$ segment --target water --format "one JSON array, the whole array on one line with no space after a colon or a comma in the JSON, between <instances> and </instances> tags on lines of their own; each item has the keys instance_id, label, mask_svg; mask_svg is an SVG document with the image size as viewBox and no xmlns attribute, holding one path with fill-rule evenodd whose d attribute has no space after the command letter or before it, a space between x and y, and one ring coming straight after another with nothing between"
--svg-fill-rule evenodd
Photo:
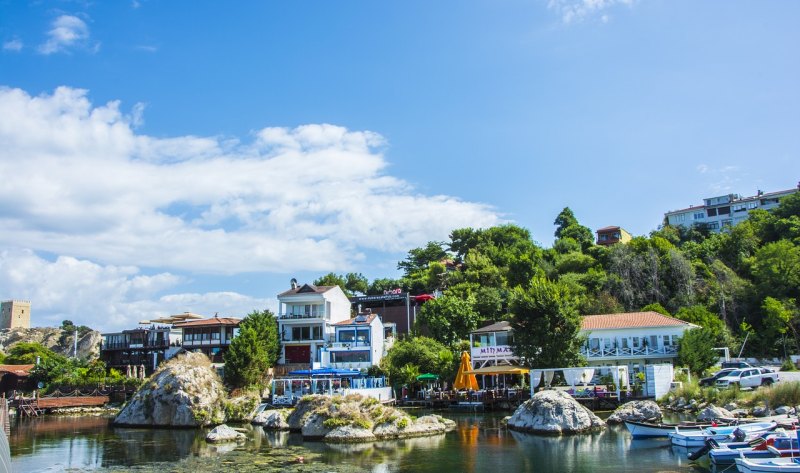
<instances>
[{"instance_id":1,"label":"water","mask_svg":"<svg viewBox=\"0 0 800 473\"><path fill-rule=\"evenodd\" d=\"M249 441L239 446L232 444L217 446L207 444L204 439L205 431L197 430L138 429L112 427L104 417L46 417L22 421L13 425L11 438L12 464L15 473L65 471L161 471L198 473L223 471L294 472L426 472L437 473L482 472L666 472L693 471L697 468L686 459L686 452L669 447L667 439L647 440L632 440L624 427L610 427L601 433L561 437L544 437L508 431L500 426L501 414L467 414L446 412L445 416L456 420L458 427L454 432L434 437L351 445L332 445L319 442L304 442L299 434L265 431L259 427L246 426Z\"/></svg>"}]
</instances>

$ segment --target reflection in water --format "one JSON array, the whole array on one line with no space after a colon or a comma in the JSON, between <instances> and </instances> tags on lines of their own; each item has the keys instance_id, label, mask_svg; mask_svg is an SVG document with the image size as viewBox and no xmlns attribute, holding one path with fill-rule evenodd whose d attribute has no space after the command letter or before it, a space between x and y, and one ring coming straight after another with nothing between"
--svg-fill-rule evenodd
<instances>
[{"instance_id":1,"label":"reflection in water","mask_svg":"<svg viewBox=\"0 0 800 473\"><path fill-rule=\"evenodd\" d=\"M89 417L65 418L49 417L21 422L12 429L11 443L13 471L26 472L71 470L76 471L106 470L123 471L135 466L137 471L165 471L197 473L225 470L249 472L308 471L393 473L410 471L426 473L486 472L499 473L523 471L548 472L602 472L687 471L692 468L685 456L671 449L666 439L632 441L624 427L613 427L599 433L560 437L539 436L509 431L500 425L501 415L483 414L444 413L457 422L457 431L436 436L358 444L326 444L322 442L306 442L296 433L266 431L260 427L246 427L248 441L243 444L209 445L204 440L205 430L182 430L113 428L106 419Z\"/></svg>"}]
</instances>

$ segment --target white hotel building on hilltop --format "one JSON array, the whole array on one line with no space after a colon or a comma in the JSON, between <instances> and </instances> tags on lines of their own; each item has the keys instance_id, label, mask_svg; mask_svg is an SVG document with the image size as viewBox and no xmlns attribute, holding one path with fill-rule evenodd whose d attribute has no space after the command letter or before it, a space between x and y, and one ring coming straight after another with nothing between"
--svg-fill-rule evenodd
<instances>
[{"instance_id":1,"label":"white hotel building on hilltop","mask_svg":"<svg viewBox=\"0 0 800 473\"><path fill-rule=\"evenodd\" d=\"M800 182L798 188L781 191L766 193L759 191L756 196L742 197L737 194L732 194L704 199L704 204L700 206L692 206L684 209L672 211L665 213L665 222L672 226L681 226L688 227L694 225L706 225L711 231L718 232L726 226L734 226L748 218L749 211L756 209L770 210L778 207L780 199L795 193L800 187Z\"/></svg>"}]
</instances>

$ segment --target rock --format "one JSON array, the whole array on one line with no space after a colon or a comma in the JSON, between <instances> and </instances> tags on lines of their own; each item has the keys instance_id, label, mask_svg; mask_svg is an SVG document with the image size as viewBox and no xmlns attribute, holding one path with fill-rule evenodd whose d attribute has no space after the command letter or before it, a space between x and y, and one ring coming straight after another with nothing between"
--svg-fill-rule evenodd
<instances>
[{"instance_id":1,"label":"rock","mask_svg":"<svg viewBox=\"0 0 800 473\"><path fill-rule=\"evenodd\" d=\"M275 410L263 411L254 418L251 423L258 425L262 425L265 429L274 430L289 430L289 425L286 420L287 411L283 409L279 410Z\"/></svg>"},{"instance_id":2,"label":"rock","mask_svg":"<svg viewBox=\"0 0 800 473\"><path fill-rule=\"evenodd\" d=\"M737 409L738 409L738 405L734 402L730 402L724 406L724 410L725 409L729 411L733 411Z\"/></svg>"},{"instance_id":3,"label":"rock","mask_svg":"<svg viewBox=\"0 0 800 473\"><path fill-rule=\"evenodd\" d=\"M286 418L285 424L292 430L299 430L305 439L321 439L327 442L338 443L371 442L371 441L414 437L440 435L455 428L455 422L436 415L423 416L414 421L406 412L387 406L381 405L377 400L357 395L349 395L344 397L310 396L304 397ZM281 415L275 415L272 422L279 423Z\"/></svg>"},{"instance_id":4,"label":"rock","mask_svg":"<svg viewBox=\"0 0 800 473\"><path fill-rule=\"evenodd\" d=\"M329 432L324 436L325 441L337 443L366 442L375 441L377 438L371 430L361 427L349 425L335 428Z\"/></svg>"},{"instance_id":5,"label":"rock","mask_svg":"<svg viewBox=\"0 0 800 473\"><path fill-rule=\"evenodd\" d=\"M749 416L749 411L745 409L739 408L732 410L731 413L734 417L738 418L747 417Z\"/></svg>"},{"instance_id":6,"label":"rock","mask_svg":"<svg viewBox=\"0 0 800 473\"><path fill-rule=\"evenodd\" d=\"M676 400L674 407L680 409L681 409L686 406L687 403L685 399L686 398L680 397Z\"/></svg>"},{"instance_id":7,"label":"rock","mask_svg":"<svg viewBox=\"0 0 800 473\"><path fill-rule=\"evenodd\" d=\"M648 400L643 401L630 401L618 407L605 421L609 424L619 424L628 421L659 421L662 417L662 411L656 402Z\"/></svg>"},{"instance_id":8,"label":"rock","mask_svg":"<svg viewBox=\"0 0 800 473\"><path fill-rule=\"evenodd\" d=\"M243 441L247 438L245 434L237 431L230 427L224 424L222 424L211 430L206 436L206 441L213 443L237 441Z\"/></svg>"},{"instance_id":9,"label":"rock","mask_svg":"<svg viewBox=\"0 0 800 473\"><path fill-rule=\"evenodd\" d=\"M153 426L170 427L190 427L205 426L226 421L223 408L226 398L226 392L218 375L205 354L199 353L182 353L163 364L133 396L131 400L126 404L114 420L115 425Z\"/></svg>"},{"instance_id":10,"label":"rock","mask_svg":"<svg viewBox=\"0 0 800 473\"><path fill-rule=\"evenodd\" d=\"M723 408L716 406L710 403L706 408L702 409L697 416L697 421L711 421L716 419L727 418L732 418L733 414L729 411Z\"/></svg>"},{"instance_id":11,"label":"rock","mask_svg":"<svg viewBox=\"0 0 800 473\"><path fill-rule=\"evenodd\" d=\"M755 406L752 410L752 415L756 417L765 417L771 415L771 411L770 410L767 406L763 405L758 405L760 406Z\"/></svg>"},{"instance_id":12,"label":"rock","mask_svg":"<svg viewBox=\"0 0 800 473\"><path fill-rule=\"evenodd\" d=\"M598 430L605 427L605 423L587 408L583 406L568 394L557 390L545 390L537 393L529 400L519 406L507 424L510 429L526 432L550 434L557 434L580 433Z\"/></svg>"},{"instance_id":13,"label":"rock","mask_svg":"<svg viewBox=\"0 0 800 473\"><path fill-rule=\"evenodd\" d=\"M788 406L781 406L777 408L774 411L776 415L785 415L794 414L794 409Z\"/></svg>"},{"instance_id":14,"label":"rock","mask_svg":"<svg viewBox=\"0 0 800 473\"><path fill-rule=\"evenodd\" d=\"M255 413L260 403L261 398L259 392L251 391L230 399L226 405L226 410L227 420L230 422L251 422L255 416Z\"/></svg>"}]
</instances>

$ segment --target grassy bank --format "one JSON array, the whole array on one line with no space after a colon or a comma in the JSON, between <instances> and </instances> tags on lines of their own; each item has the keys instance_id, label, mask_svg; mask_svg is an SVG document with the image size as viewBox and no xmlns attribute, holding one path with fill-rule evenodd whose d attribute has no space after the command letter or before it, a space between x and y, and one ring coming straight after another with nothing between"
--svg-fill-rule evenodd
<instances>
[{"instance_id":1,"label":"grassy bank","mask_svg":"<svg viewBox=\"0 0 800 473\"><path fill-rule=\"evenodd\" d=\"M719 406L724 406L732 402L741 408L750 408L760 405L764 405L774 408L781 406L788 406L792 407L800 405L800 382L781 382L768 387L760 387L756 389L744 390L734 387L719 389L715 387L700 387L696 380L683 383L682 387L671 392L659 400L659 404L666 405L671 404L675 399L683 398L688 402L693 399L700 403L709 403Z\"/></svg>"}]
</instances>

